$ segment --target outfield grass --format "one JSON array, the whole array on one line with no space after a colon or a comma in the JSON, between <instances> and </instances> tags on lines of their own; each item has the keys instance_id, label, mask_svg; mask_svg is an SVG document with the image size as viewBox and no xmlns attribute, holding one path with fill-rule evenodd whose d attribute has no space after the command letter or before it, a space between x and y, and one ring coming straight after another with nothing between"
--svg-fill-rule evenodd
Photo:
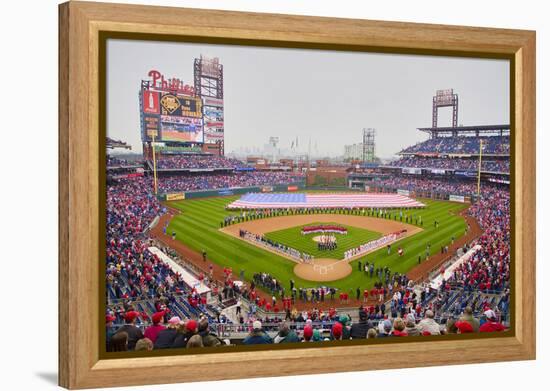
<instances>
[{"instance_id":1,"label":"outfield grass","mask_svg":"<svg viewBox=\"0 0 550 391\"><path fill-rule=\"evenodd\" d=\"M314 256L316 258L326 258L343 259L345 251L381 237L380 233L356 227L334 223L313 223L309 224L266 233L264 236L272 240ZM344 226L347 230L347 234L334 234L338 245L335 250L327 251L319 251L316 242L312 239L316 236L321 235L320 233L313 233L305 235L300 234L303 226L331 225Z\"/></svg>"},{"instance_id":2,"label":"outfield grass","mask_svg":"<svg viewBox=\"0 0 550 391\"><path fill-rule=\"evenodd\" d=\"M182 210L182 214L174 217L168 228L168 232L176 231L178 239L196 251L206 250L209 259L220 265L231 267L237 274L242 268L245 272L245 279L250 280L255 272L268 272L280 281L288 281L294 279L297 287L314 287L322 284L299 279L293 272L294 262L219 231L220 223L226 215L235 214L224 210L226 205L238 198L238 196L184 200L170 203L172 207ZM465 233L466 223L461 217L450 213L457 213L467 205L445 201L421 200L427 207L414 213L422 217L424 231L401 240L391 248L401 246L404 250L404 257L398 257L394 250L388 257L384 248L359 259L363 262L367 260L377 266L387 266L393 271L405 273L417 264L418 255L425 257L427 243L431 243L431 254L439 252L441 247L450 243L452 235L457 239ZM365 276L363 272L357 271L357 260L352 262L353 272L346 278L325 284L341 289L371 288L376 281ZM440 221L439 228L434 227L434 220Z\"/></svg>"}]
</instances>

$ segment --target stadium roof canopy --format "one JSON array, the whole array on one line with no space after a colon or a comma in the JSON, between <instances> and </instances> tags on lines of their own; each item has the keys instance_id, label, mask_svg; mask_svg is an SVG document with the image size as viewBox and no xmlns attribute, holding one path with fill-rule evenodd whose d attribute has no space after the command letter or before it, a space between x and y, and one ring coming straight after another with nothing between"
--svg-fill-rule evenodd
<instances>
[{"instance_id":1,"label":"stadium roof canopy","mask_svg":"<svg viewBox=\"0 0 550 391\"><path fill-rule=\"evenodd\" d=\"M109 149L120 148L129 149L131 150L132 149L130 145L129 145L125 142L119 140L115 140L108 137L107 136L106 143L106 148Z\"/></svg>"},{"instance_id":2,"label":"stadium roof canopy","mask_svg":"<svg viewBox=\"0 0 550 391\"><path fill-rule=\"evenodd\" d=\"M492 135L505 136L510 134L510 124L501 124L499 125L487 125L469 126L447 127L431 127L417 128L417 130L429 133L433 137L443 137L465 135L473 135L477 136L482 135Z\"/></svg>"}]
</instances>

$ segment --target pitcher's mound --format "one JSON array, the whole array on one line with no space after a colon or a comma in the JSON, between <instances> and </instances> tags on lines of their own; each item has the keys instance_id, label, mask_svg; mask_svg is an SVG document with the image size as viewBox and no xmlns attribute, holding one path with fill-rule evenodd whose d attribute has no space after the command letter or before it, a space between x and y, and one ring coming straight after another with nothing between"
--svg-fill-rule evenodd
<instances>
[{"instance_id":1,"label":"pitcher's mound","mask_svg":"<svg viewBox=\"0 0 550 391\"><path fill-rule=\"evenodd\" d=\"M294 268L294 272L298 277L310 281L332 281L341 279L346 277L352 272L352 268L346 260L324 259L316 259L309 263L303 263L297 264Z\"/></svg>"}]
</instances>

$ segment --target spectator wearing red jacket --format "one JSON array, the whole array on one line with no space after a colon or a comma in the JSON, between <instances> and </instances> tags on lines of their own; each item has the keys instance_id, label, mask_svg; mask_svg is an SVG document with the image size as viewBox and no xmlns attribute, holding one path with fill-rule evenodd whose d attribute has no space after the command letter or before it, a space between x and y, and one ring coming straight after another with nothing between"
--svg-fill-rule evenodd
<instances>
[{"instance_id":1,"label":"spectator wearing red jacket","mask_svg":"<svg viewBox=\"0 0 550 391\"><path fill-rule=\"evenodd\" d=\"M342 340L343 334L343 326L341 323L337 322L332 326L331 333L333 341L334 340Z\"/></svg>"},{"instance_id":2,"label":"spectator wearing red jacket","mask_svg":"<svg viewBox=\"0 0 550 391\"><path fill-rule=\"evenodd\" d=\"M473 327L472 326L469 322L462 320L460 320L456 322L455 321L454 325L456 328L458 333L460 334L469 333L473 333L474 331Z\"/></svg>"},{"instance_id":3,"label":"spectator wearing red jacket","mask_svg":"<svg viewBox=\"0 0 550 391\"><path fill-rule=\"evenodd\" d=\"M498 323L497 318L495 312L490 309L486 311L485 310L484 314L487 318L487 321L481 325L480 329L478 330L481 332L498 332L505 331L506 327L499 322Z\"/></svg>"},{"instance_id":4,"label":"spectator wearing red jacket","mask_svg":"<svg viewBox=\"0 0 550 391\"><path fill-rule=\"evenodd\" d=\"M144 337L150 339L154 345L157 338L159 332L165 329L165 326L164 326L159 323L163 320L165 313L164 311L160 311L162 312L157 312L153 314L151 318L153 323L152 325L146 328L144 333Z\"/></svg>"}]
</instances>

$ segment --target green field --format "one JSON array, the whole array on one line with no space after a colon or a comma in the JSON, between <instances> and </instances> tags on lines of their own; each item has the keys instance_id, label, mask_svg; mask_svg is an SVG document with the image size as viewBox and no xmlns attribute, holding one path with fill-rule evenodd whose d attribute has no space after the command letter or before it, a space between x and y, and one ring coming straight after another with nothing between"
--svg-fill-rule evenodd
<instances>
[{"instance_id":1,"label":"green field","mask_svg":"<svg viewBox=\"0 0 550 391\"><path fill-rule=\"evenodd\" d=\"M255 272L268 272L280 281L295 280L297 287L314 287L322 284L299 279L293 272L294 262L219 231L220 223L226 215L236 214L225 210L226 205L239 197L237 196L195 199L171 202L171 206L182 211L183 213L174 217L168 228L168 232L176 231L178 239L196 251L206 250L208 258L220 265L231 267L236 274L242 269L245 273L245 279L250 280ZM367 260L377 266L387 266L393 271L404 273L416 265L419 254L425 256L427 243L431 243L431 254L439 252L441 247L450 243L453 235L457 239L465 233L466 223L461 217L454 215L468 205L444 201L420 200L427 205L425 209L412 212L422 217L424 231L400 241L392 247L402 246L406 255L399 257L394 250L388 257L384 248L359 259L363 262ZM342 289L370 288L378 280L369 278L357 270L357 260L352 262L353 273L346 278L324 284ZM440 221L439 228L434 227L434 220Z\"/></svg>"},{"instance_id":2,"label":"green field","mask_svg":"<svg viewBox=\"0 0 550 391\"><path fill-rule=\"evenodd\" d=\"M347 230L347 235L335 234L336 240L338 245L337 249L329 251L319 251L316 243L313 238L321 234L312 234L302 235L301 230L303 226L299 226L277 231L270 232L265 234L267 238L293 248L314 256L316 258L326 258L343 259L345 251L381 237L380 233L367 230L356 227L334 223L311 223L306 226L317 225L336 225L345 227Z\"/></svg>"}]
</instances>

